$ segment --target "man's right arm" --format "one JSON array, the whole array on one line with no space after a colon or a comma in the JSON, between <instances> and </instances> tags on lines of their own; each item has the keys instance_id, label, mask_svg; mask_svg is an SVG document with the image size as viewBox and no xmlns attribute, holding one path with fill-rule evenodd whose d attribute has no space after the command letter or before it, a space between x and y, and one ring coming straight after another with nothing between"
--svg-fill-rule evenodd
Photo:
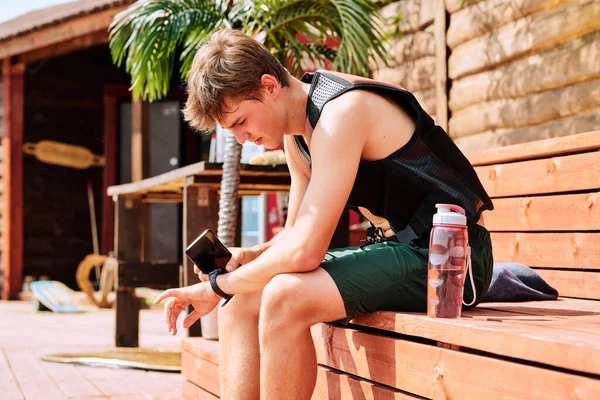
<instances>
[{"instance_id":1,"label":"man's right arm","mask_svg":"<svg viewBox=\"0 0 600 400\"><path fill-rule=\"evenodd\" d=\"M284 229L269 241L252 247L252 250L256 251L261 254L278 241L287 235L293 226L295 222L297 215L307 190L310 179L302 170L293 156L290 151L286 151L286 159L290 173L291 179L291 183L287 217Z\"/></svg>"}]
</instances>

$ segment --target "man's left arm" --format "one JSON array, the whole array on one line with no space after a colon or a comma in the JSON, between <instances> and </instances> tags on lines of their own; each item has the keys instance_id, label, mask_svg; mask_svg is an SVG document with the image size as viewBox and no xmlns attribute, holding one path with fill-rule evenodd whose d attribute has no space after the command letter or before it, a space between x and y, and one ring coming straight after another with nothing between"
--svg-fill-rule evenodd
<instances>
[{"instance_id":1,"label":"man's left arm","mask_svg":"<svg viewBox=\"0 0 600 400\"><path fill-rule=\"evenodd\" d=\"M366 127L365 119L357 110L354 93L349 93L347 99L339 98L326 105L323 114L312 135L311 142L312 175L293 228L286 237L277 242L256 259L233 272L218 276L217 283L225 293L235 294L259 291L277 274L286 273L308 272L317 268L322 261L353 186L360 161L365 139L364 131Z\"/></svg>"}]
</instances>

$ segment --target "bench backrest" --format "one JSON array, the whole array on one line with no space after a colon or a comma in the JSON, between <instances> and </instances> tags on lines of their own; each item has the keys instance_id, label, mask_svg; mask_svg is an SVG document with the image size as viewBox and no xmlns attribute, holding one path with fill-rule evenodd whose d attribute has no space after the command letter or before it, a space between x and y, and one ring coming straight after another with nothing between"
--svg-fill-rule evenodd
<instances>
[{"instance_id":1,"label":"bench backrest","mask_svg":"<svg viewBox=\"0 0 600 400\"><path fill-rule=\"evenodd\" d=\"M600 298L600 130L566 137L544 140L467 154L487 191L494 201L495 210L484 214L485 225L492 235L494 262L518 262L534 268L547 282L558 290L561 296L594 299Z\"/></svg>"}]
</instances>

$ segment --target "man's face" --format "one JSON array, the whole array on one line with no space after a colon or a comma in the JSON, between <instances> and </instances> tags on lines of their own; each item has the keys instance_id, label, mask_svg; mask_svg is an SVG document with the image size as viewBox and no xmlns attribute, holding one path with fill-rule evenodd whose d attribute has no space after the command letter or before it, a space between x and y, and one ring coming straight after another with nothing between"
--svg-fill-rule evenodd
<instances>
[{"instance_id":1,"label":"man's face","mask_svg":"<svg viewBox=\"0 0 600 400\"><path fill-rule=\"evenodd\" d=\"M262 145L268 149L273 149L280 145L282 141L285 127L285 119L282 117L281 108L272 97L267 94L261 92L264 101L256 100L238 100L226 102L226 113L224 119L221 123L224 128L230 130L235 136L238 142L242 144L248 141L253 142L258 145Z\"/></svg>"}]
</instances>

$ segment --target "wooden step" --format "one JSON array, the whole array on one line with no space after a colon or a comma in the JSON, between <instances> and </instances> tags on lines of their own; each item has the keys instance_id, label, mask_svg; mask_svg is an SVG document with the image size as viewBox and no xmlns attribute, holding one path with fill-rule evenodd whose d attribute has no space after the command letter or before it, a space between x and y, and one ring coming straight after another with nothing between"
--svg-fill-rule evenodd
<instances>
[{"instance_id":1,"label":"wooden step","mask_svg":"<svg viewBox=\"0 0 600 400\"><path fill-rule=\"evenodd\" d=\"M187 338L182 340L182 374L186 379L183 385L183 395L186 400L211 400L218 399L220 394L218 368L218 362L219 342L197 338ZM356 399L373 400L378 399L401 400L419 398L409 394L352 376L337 370L319 365L316 386L311 400Z\"/></svg>"},{"instance_id":2,"label":"wooden step","mask_svg":"<svg viewBox=\"0 0 600 400\"><path fill-rule=\"evenodd\" d=\"M489 303L482 303L475 310L462 313L464 318L454 319L440 319L430 318L421 313L377 312L356 318L352 322L357 325L369 327L456 345L489 353L538 363L556 367L600 376L600 328L592 324L588 327L595 332L574 332L564 327L564 321L558 321L548 318L547 326L539 326L535 323L527 324L513 323L509 318L495 324L481 319L481 311L486 310ZM585 310L580 315L592 313L600 316L600 301L588 300L574 300L561 298L557 301L548 301L525 303L511 303L514 308L528 304L535 304L540 314L546 308L550 308L559 303L565 305L564 316L568 321L577 314L579 310Z\"/></svg>"},{"instance_id":3,"label":"wooden step","mask_svg":"<svg viewBox=\"0 0 600 400\"><path fill-rule=\"evenodd\" d=\"M427 398L440 399L481 399L486 398L545 399L586 398L596 398L600 390L600 377L583 376L578 374L519 363L492 357L453 350L432 344L425 344L390 336L380 335L334 325L320 324L313 327L312 331L317 351L317 361L321 364L389 386Z\"/></svg>"}]
</instances>

